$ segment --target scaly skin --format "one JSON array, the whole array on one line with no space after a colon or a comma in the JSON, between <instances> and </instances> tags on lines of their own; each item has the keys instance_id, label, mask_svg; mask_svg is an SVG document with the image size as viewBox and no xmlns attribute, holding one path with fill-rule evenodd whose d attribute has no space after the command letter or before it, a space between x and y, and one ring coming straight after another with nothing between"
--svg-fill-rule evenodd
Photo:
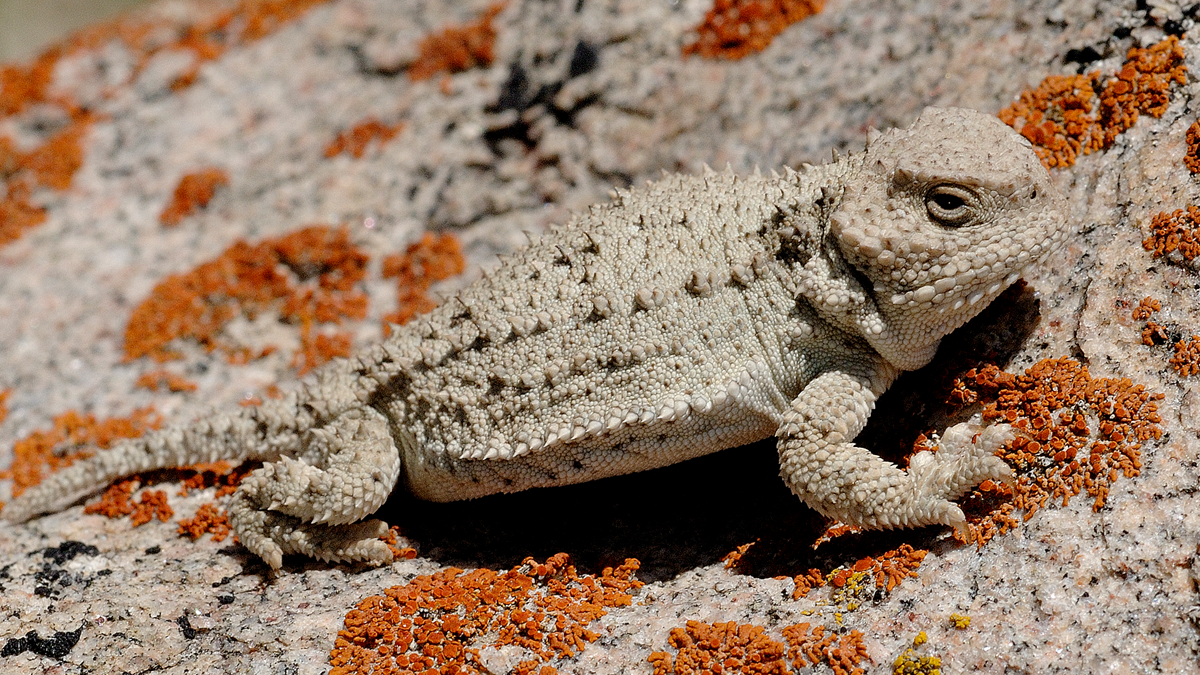
<instances>
[{"instance_id":1,"label":"scaly skin","mask_svg":"<svg viewBox=\"0 0 1200 675\"><path fill-rule=\"evenodd\" d=\"M1006 427L951 427L937 453L919 453L906 472L853 444L878 398L901 372L929 362L942 337L975 316L1027 267L1043 261L1068 235L1060 200L1028 143L998 120L972 111L927 109L911 128L879 134L863 153L781 176L677 175L619 195L560 226L440 307L354 358L329 363L286 399L128 441L59 472L12 502L0 515L16 523L63 506L123 475L154 468L257 457L267 462L244 481L228 509L234 529L245 546L278 569L285 553L379 564L391 561L389 549L375 538L387 528L378 520L359 521L381 506L399 479L419 498L447 501L584 481L658 467L775 435L782 476L794 493L817 511L846 523L871 528L966 524L953 500L985 479L1007 480L1010 469L993 453L1012 435Z\"/></svg>"}]
</instances>

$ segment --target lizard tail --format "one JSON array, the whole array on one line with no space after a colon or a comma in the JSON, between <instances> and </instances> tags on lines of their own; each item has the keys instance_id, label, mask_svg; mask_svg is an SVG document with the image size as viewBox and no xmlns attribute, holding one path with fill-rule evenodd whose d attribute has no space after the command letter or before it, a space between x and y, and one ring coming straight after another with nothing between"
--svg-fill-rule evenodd
<instances>
[{"instance_id":1,"label":"lizard tail","mask_svg":"<svg viewBox=\"0 0 1200 675\"><path fill-rule=\"evenodd\" d=\"M118 444L56 472L6 505L0 513L0 518L12 522L23 522L39 514L60 510L84 497L99 491L118 478L150 470L179 467L222 460L239 462L254 459L272 460L285 453L292 453L300 446L303 433L314 425L311 409L299 402L297 394L292 393L282 399L265 401L262 405L232 414L207 417L185 426L168 427Z\"/></svg>"}]
</instances>

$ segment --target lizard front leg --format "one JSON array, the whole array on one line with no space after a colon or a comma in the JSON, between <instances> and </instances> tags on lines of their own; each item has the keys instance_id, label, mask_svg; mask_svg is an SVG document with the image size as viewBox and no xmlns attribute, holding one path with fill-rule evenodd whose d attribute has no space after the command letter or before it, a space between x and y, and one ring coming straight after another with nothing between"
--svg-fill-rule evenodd
<instances>
[{"instance_id":1,"label":"lizard front leg","mask_svg":"<svg viewBox=\"0 0 1200 675\"><path fill-rule=\"evenodd\" d=\"M307 432L298 458L283 457L252 472L241 484L228 510L232 527L242 543L274 568L280 567L284 553L300 553L326 561L360 561L375 564L389 563L393 557L385 544L376 538L387 532L387 524L375 519L360 523L354 522L376 511L388 498L400 474L401 458L389 432L388 419L377 410L364 406L346 411L326 425Z\"/></svg>"},{"instance_id":2,"label":"lizard front leg","mask_svg":"<svg viewBox=\"0 0 1200 675\"><path fill-rule=\"evenodd\" d=\"M894 370L882 367L871 377L839 371L829 371L812 380L794 400L777 432L782 477L793 492L816 511L849 525L880 529L938 524L949 525L969 537L966 519L961 509L952 501L986 479L1011 481L1011 469L994 454L1013 435L1007 424L984 428L969 424L958 424L946 431L937 452L921 452L913 456L907 472L851 442L867 422L876 400L894 378Z\"/></svg>"}]
</instances>

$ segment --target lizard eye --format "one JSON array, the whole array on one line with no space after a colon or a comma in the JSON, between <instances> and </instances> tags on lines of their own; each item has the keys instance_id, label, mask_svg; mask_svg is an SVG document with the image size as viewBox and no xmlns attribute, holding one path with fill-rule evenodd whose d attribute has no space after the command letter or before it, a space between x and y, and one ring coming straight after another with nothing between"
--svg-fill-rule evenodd
<instances>
[{"instance_id":1,"label":"lizard eye","mask_svg":"<svg viewBox=\"0 0 1200 675\"><path fill-rule=\"evenodd\" d=\"M938 185L929 190L925 199L926 208L930 217L941 225L955 227L965 224L973 214L976 201L976 195L968 189L953 185Z\"/></svg>"}]
</instances>

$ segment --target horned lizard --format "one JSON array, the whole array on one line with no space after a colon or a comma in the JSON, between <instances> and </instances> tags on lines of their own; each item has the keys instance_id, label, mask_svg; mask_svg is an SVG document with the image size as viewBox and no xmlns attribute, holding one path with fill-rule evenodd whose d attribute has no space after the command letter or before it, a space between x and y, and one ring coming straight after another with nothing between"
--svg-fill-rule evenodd
<instances>
[{"instance_id":1,"label":"horned lizard","mask_svg":"<svg viewBox=\"0 0 1200 675\"><path fill-rule=\"evenodd\" d=\"M917 453L906 472L853 443L878 398L900 373L928 363L943 337L978 313L1029 266L1043 261L1067 236L1062 203L1029 143L995 118L967 110L929 108L907 129L870 134L866 151L780 175L668 175L658 182L624 192L557 227L431 313L354 357L331 362L282 399L129 440L56 473L9 504L1 515L14 523L64 506L126 474L224 459L265 462L244 480L227 509L242 544L277 569L291 552L331 561L391 562L383 521L370 518L400 481L421 499L447 501L585 481L653 468L776 436L782 477L799 499L826 516L869 529L967 523L955 499L985 479L1007 480L1011 470L993 453L1012 435L1008 427L959 424L944 432L938 451Z\"/></svg>"}]
</instances>

